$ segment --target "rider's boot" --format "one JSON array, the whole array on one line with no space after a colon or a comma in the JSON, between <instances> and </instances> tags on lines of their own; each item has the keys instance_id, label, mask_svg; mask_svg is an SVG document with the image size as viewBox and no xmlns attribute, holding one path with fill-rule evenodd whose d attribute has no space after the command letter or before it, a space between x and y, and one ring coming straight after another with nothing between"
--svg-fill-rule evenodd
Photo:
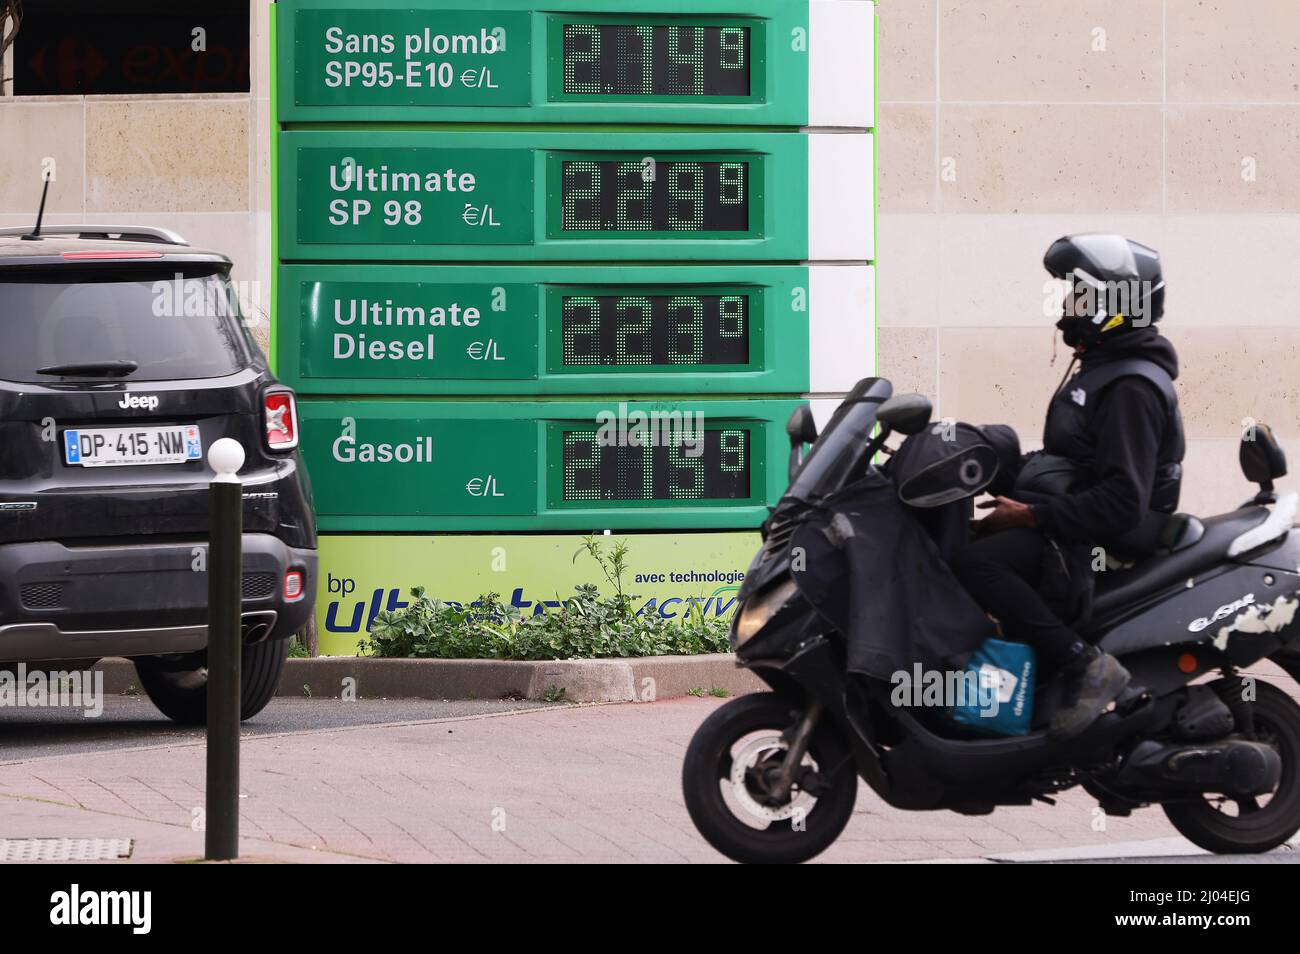
<instances>
[{"instance_id":1,"label":"rider's boot","mask_svg":"<svg viewBox=\"0 0 1300 954\"><path fill-rule=\"evenodd\" d=\"M1049 729L1049 736L1058 739L1070 738L1082 732L1095 721L1120 694L1130 681L1130 674L1117 659L1093 646L1081 643L1077 652L1061 667L1060 677L1067 682L1064 705L1052 718Z\"/></svg>"}]
</instances>

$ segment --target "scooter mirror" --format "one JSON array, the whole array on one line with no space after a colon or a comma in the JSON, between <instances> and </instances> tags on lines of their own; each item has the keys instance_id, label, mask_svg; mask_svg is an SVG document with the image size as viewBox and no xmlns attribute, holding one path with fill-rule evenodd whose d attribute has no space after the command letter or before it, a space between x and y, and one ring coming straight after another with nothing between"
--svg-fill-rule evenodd
<instances>
[{"instance_id":1,"label":"scooter mirror","mask_svg":"<svg viewBox=\"0 0 1300 954\"><path fill-rule=\"evenodd\" d=\"M913 435L923 430L930 421L932 410L932 405L929 399L919 394L904 394L893 396L881 404L877 412L877 419L886 424L894 431L907 435Z\"/></svg>"},{"instance_id":2,"label":"scooter mirror","mask_svg":"<svg viewBox=\"0 0 1300 954\"><path fill-rule=\"evenodd\" d=\"M788 478L792 482L804 460L804 445L814 443L818 437L817 427L811 409L808 405L802 405L791 414L787 422L786 431L790 440L791 448L788 469Z\"/></svg>"},{"instance_id":3,"label":"scooter mirror","mask_svg":"<svg viewBox=\"0 0 1300 954\"><path fill-rule=\"evenodd\" d=\"M799 443L811 444L817 440L818 430L811 409L808 405L800 405L790 416L787 422L786 431L792 444Z\"/></svg>"},{"instance_id":4,"label":"scooter mirror","mask_svg":"<svg viewBox=\"0 0 1300 954\"><path fill-rule=\"evenodd\" d=\"M1286 475L1287 469L1285 455L1268 425L1260 423L1253 428L1243 433L1239 451L1239 460L1242 471L1247 480L1258 484L1265 493L1273 490L1273 481Z\"/></svg>"}]
</instances>

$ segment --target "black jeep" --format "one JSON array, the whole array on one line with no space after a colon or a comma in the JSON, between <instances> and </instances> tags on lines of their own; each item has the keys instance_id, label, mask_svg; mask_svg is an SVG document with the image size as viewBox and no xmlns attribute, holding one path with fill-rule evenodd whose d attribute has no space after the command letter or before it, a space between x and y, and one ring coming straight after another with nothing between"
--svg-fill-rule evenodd
<instances>
[{"instance_id":1,"label":"black jeep","mask_svg":"<svg viewBox=\"0 0 1300 954\"><path fill-rule=\"evenodd\" d=\"M275 692L291 636L309 621L316 579L316 533L309 486L297 451L298 421L294 392L278 384L244 323L229 277L232 262L221 254L193 249L172 232L132 226L47 226L36 236L12 229L0 231L0 668L66 669L114 655L133 659L146 692L162 712L179 722L202 723L206 713L208 483L207 449L221 437L235 438L244 447L242 715L246 718L263 709Z\"/></svg>"}]
</instances>

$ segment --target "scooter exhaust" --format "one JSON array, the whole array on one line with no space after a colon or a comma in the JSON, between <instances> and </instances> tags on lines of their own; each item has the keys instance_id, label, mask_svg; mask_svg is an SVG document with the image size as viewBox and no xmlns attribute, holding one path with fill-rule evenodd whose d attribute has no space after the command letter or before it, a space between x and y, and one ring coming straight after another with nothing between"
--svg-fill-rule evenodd
<instances>
[{"instance_id":1,"label":"scooter exhaust","mask_svg":"<svg viewBox=\"0 0 1300 954\"><path fill-rule=\"evenodd\" d=\"M1281 776L1281 759L1276 749L1266 744L1243 740L1231 740L1207 744L1177 746L1146 740L1136 746L1110 784L1113 789L1164 797L1181 794L1217 793L1229 796L1248 797L1270 793L1277 787Z\"/></svg>"}]
</instances>

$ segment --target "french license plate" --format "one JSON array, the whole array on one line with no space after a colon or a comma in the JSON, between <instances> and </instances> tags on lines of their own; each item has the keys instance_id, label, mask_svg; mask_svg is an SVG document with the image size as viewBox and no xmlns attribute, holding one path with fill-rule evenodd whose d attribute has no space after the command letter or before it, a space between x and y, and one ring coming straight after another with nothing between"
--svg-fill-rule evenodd
<instances>
[{"instance_id":1,"label":"french license plate","mask_svg":"<svg viewBox=\"0 0 1300 954\"><path fill-rule=\"evenodd\" d=\"M202 459L202 446L198 425L161 427L104 428L68 430L64 432L65 461L68 465L89 467L164 464L173 464Z\"/></svg>"}]
</instances>

